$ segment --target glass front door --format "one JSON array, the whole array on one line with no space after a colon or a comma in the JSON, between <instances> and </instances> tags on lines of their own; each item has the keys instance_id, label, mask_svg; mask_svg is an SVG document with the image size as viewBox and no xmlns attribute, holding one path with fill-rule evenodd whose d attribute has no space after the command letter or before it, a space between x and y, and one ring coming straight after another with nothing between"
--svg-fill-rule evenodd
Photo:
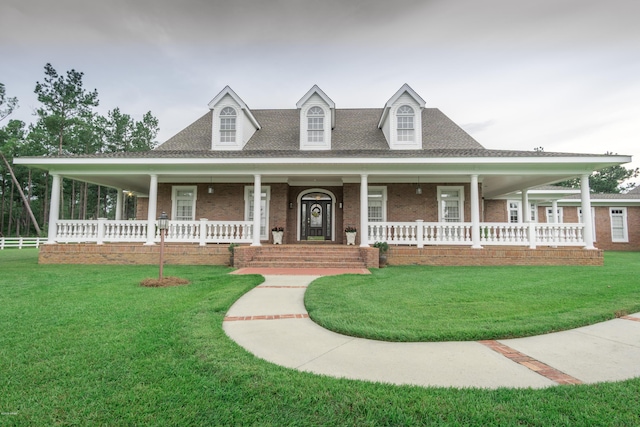
<instances>
[{"instance_id":1,"label":"glass front door","mask_svg":"<svg viewBox=\"0 0 640 427\"><path fill-rule=\"evenodd\" d=\"M311 193L306 195L302 198L300 207L301 209L301 222L300 226L301 230L301 240L331 240L332 204L331 198L327 195L323 193Z\"/></svg>"}]
</instances>

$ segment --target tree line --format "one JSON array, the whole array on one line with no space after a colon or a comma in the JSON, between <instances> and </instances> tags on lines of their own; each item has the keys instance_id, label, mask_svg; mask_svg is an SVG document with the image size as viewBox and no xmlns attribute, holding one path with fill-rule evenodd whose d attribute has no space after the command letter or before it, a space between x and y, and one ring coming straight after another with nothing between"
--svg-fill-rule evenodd
<instances>
[{"instance_id":1,"label":"tree line","mask_svg":"<svg viewBox=\"0 0 640 427\"><path fill-rule=\"evenodd\" d=\"M64 73L58 73L50 63L44 66L44 80L36 82L34 91L40 104L34 112L34 121L28 124L11 118L11 114L18 107L19 99L8 96L4 83L0 82L0 236L30 236L45 232L47 227L50 191L52 177L47 173L12 164L13 157L36 156L79 155L103 153L145 151L153 149L157 143L155 139L159 130L159 122L150 111L137 120L116 107L103 115L96 113L99 104L98 91L85 89L83 83L84 73L72 69ZM117 190L63 178L62 186L60 218L68 219L115 218ZM135 217L135 198L126 197L124 217Z\"/></svg>"}]
</instances>

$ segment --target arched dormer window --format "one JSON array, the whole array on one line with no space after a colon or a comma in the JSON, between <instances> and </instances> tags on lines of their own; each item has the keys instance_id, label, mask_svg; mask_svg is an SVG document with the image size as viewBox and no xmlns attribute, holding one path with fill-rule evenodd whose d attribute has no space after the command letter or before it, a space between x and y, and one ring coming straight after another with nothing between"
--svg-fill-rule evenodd
<instances>
[{"instance_id":1,"label":"arched dormer window","mask_svg":"<svg viewBox=\"0 0 640 427\"><path fill-rule=\"evenodd\" d=\"M308 142L320 143L324 142L324 110L317 106L313 106L315 107L310 108L307 114L308 125L307 129L308 135Z\"/></svg>"},{"instance_id":2,"label":"arched dormer window","mask_svg":"<svg viewBox=\"0 0 640 427\"><path fill-rule=\"evenodd\" d=\"M414 142L414 109L407 105L403 105L397 109L397 142Z\"/></svg>"},{"instance_id":3,"label":"arched dormer window","mask_svg":"<svg viewBox=\"0 0 640 427\"><path fill-rule=\"evenodd\" d=\"M220 113L220 142L236 142L236 111L231 107L224 107Z\"/></svg>"}]
</instances>

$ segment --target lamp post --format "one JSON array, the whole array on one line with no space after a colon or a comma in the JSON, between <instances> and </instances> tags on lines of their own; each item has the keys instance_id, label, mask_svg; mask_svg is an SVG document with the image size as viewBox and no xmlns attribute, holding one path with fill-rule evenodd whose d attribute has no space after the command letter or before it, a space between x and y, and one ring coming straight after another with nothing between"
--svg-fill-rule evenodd
<instances>
[{"instance_id":1,"label":"lamp post","mask_svg":"<svg viewBox=\"0 0 640 427\"><path fill-rule=\"evenodd\" d=\"M160 246L160 250L159 273L159 280L162 281L163 277L163 266L164 260L163 262L164 252L164 240L166 231L169 225L169 220L167 214L163 211L158 219L157 226L160 232L161 241Z\"/></svg>"}]
</instances>

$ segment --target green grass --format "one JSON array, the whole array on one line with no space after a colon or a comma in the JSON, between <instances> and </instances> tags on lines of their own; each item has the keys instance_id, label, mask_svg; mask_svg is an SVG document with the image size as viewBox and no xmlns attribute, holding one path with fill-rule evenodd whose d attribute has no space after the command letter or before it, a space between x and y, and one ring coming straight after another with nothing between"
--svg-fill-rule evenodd
<instances>
[{"instance_id":1,"label":"green grass","mask_svg":"<svg viewBox=\"0 0 640 427\"><path fill-rule=\"evenodd\" d=\"M338 278L327 277L316 281L309 287L305 297L305 303L311 318L324 327L347 335L392 341L438 341L494 339L529 336L574 328L614 318L618 314L627 314L640 311L640 252L625 253L605 253L605 267L519 267L390 267L373 271L371 276L342 276Z\"/></svg>"},{"instance_id":2,"label":"green grass","mask_svg":"<svg viewBox=\"0 0 640 427\"><path fill-rule=\"evenodd\" d=\"M233 301L262 280L256 276L229 276L227 267L166 267L165 274L189 278L191 285L172 288L139 288L138 281L157 275L157 268L142 266L82 266L36 265L36 250L0 250L0 426L98 425L121 426L144 425L160 426L275 425L303 426L456 425L526 425L530 426L597 425L625 426L640 425L640 379L608 384L554 387L542 390L494 390L427 388L378 384L329 378L282 368L253 357L229 339L220 328L224 314Z\"/></svg>"}]
</instances>

